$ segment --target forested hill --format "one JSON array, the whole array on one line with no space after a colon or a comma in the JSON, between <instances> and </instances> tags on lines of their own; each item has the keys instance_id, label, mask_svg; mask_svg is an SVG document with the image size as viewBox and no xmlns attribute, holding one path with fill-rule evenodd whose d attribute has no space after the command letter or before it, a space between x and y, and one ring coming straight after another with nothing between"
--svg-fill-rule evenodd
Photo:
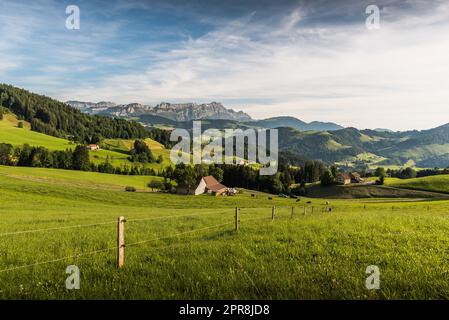
<instances>
[{"instance_id":1,"label":"forested hill","mask_svg":"<svg viewBox=\"0 0 449 320\"><path fill-rule=\"evenodd\" d=\"M9 85L4 84L0 84L0 105L8 109L22 119L31 123L31 129L45 134L57 137L69 138L81 143L88 143L94 140L105 138L121 138L125 139L136 138L145 138L151 135L144 127L137 122L114 118L88 115L80 111L54 99L45 96L32 93L26 90Z\"/></svg>"},{"instance_id":2,"label":"forested hill","mask_svg":"<svg viewBox=\"0 0 449 320\"><path fill-rule=\"evenodd\" d=\"M286 156L284 160L294 163L304 159L321 160L328 164L339 163L346 166L356 166L361 168L383 166L417 166L422 168L449 167L449 124L429 130L398 132L363 130L352 128L324 131L301 131L294 128L302 125L298 119L281 117L269 120L265 127L279 127L279 151ZM170 133L167 129L147 128L134 121L121 118L87 114L57 100L8 85L0 84L0 105L8 109L19 117L31 123L31 129L49 135L71 139L81 143L96 143L103 138L141 139L149 137L169 147L174 143L169 141ZM262 124L255 122L241 122L233 120L216 119L202 121L203 130L210 128L227 129L231 128L238 129L258 128ZM162 122L172 127L192 129L192 121L179 122L171 120L167 124L163 117L147 115L149 121Z\"/></svg>"}]
</instances>

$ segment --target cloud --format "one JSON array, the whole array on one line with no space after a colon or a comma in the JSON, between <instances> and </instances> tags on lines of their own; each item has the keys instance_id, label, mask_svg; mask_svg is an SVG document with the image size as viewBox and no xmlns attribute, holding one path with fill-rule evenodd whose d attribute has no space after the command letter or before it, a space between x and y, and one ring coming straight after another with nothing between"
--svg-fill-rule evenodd
<instances>
[{"instance_id":1,"label":"cloud","mask_svg":"<svg viewBox=\"0 0 449 320\"><path fill-rule=\"evenodd\" d=\"M280 10L269 17L256 9L236 18L221 17L216 24L198 35L176 29L168 30L177 37L146 40L146 34L134 42L129 42L130 37L142 31L129 28L129 21L124 17L103 23L87 20L85 32L77 35L69 35L65 32L47 35L49 49L32 42L40 50L55 50L44 67L42 92L64 100L105 100L123 103L131 102L156 103L163 101L221 101L237 110L243 110L258 118L281 115L292 115L307 121L319 120L339 122L344 125L362 128L387 127L395 129L427 128L449 121L449 117L445 116L449 92L446 76L449 72L449 10L446 2L386 2L381 5L381 28L377 30L366 30L363 2L352 6L352 2L321 2L315 6L305 1L294 9ZM23 68L18 59L4 63L3 70ZM18 39L28 40L30 35L18 28ZM28 75L28 84L34 81L33 75ZM117 7L132 10L136 6ZM148 10L147 6L140 6L140 10ZM213 16L204 19L211 23ZM129 47L123 49L124 40ZM70 81L61 82L64 77Z\"/></svg>"}]
</instances>

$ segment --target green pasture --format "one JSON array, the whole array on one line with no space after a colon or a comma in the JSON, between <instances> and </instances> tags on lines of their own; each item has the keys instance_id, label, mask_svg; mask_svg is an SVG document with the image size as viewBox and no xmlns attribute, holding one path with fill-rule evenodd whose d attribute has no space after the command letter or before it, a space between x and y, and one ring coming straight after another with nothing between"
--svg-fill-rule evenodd
<instances>
[{"instance_id":1,"label":"green pasture","mask_svg":"<svg viewBox=\"0 0 449 320\"><path fill-rule=\"evenodd\" d=\"M125 185L140 185L147 177L130 177L56 170L0 167L0 299L445 299L449 298L449 201L391 203L384 200L331 200L302 198L298 201L246 191L234 197L186 196L146 192L126 193L121 187ZM116 270L116 219L125 215L126 262L124 268ZM66 268L70 265L77 265L81 272L81 290L69 290L65 288ZM380 268L380 290L369 290L365 288L366 269L371 264ZM240 229L234 230L234 207L240 207ZM272 221L272 206L276 206L276 216ZM332 212L322 211L328 206L332 207ZM66 228L81 225L85 227Z\"/></svg>"}]
</instances>

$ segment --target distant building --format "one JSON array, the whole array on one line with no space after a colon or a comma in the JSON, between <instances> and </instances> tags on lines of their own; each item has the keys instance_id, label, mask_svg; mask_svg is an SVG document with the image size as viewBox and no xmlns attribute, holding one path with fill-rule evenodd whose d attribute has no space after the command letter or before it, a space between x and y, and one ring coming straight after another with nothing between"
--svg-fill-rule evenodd
<instances>
[{"instance_id":1,"label":"distant building","mask_svg":"<svg viewBox=\"0 0 449 320\"><path fill-rule=\"evenodd\" d=\"M227 192L227 187L220 183L212 176L205 176L207 177L202 177L194 193L196 195L207 193L215 195L220 195Z\"/></svg>"},{"instance_id":2,"label":"distant building","mask_svg":"<svg viewBox=\"0 0 449 320\"><path fill-rule=\"evenodd\" d=\"M237 190L232 188L228 188L222 184L217 181L213 176L206 176L202 177L197 186L190 187L182 185L179 185L176 189L176 194L193 195L198 195L206 193L213 195L233 195L237 194Z\"/></svg>"},{"instance_id":3,"label":"distant building","mask_svg":"<svg viewBox=\"0 0 449 320\"><path fill-rule=\"evenodd\" d=\"M336 182L341 185L346 185L351 183L351 176L349 174L345 173L339 173L336 178Z\"/></svg>"},{"instance_id":4,"label":"distant building","mask_svg":"<svg viewBox=\"0 0 449 320\"><path fill-rule=\"evenodd\" d=\"M356 172L351 172L353 173L350 173L351 182L354 183L363 183L364 181L364 180L360 175L360 174Z\"/></svg>"},{"instance_id":5,"label":"distant building","mask_svg":"<svg viewBox=\"0 0 449 320\"><path fill-rule=\"evenodd\" d=\"M95 144L90 144L87 146L87 150L88 149L93 151L98 150L100 149L99 145Z\"/></svg>"}]
</instances>

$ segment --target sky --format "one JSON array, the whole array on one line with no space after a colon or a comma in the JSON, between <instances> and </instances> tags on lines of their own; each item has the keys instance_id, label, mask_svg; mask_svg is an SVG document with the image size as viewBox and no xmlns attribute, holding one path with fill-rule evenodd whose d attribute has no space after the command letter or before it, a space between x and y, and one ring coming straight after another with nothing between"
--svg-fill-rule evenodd
<instances>
[{"instance_id":1,"label":"sky","mask_svg":"<svg viewBox=\"0 0 449 320\"><path fill-rule=\"evenodd\" d=\"M331 0L299 1L284 0L202 1L114 1L0 0L0 81L61 100L108 101L127 103L136 102L154 105L161 102L221 102L227 107L246 112L256 119L278 116L293 116L305 121L328 121L359 128L387 128L395 130L425 129L449 123L449 1L402 0L366 1ZM80 9L80 29L72 30L66 28L66 8L74 4ZM379 7L379 28L375 29L366 26L368 4Z\"/></svg>"}]
</instances>

